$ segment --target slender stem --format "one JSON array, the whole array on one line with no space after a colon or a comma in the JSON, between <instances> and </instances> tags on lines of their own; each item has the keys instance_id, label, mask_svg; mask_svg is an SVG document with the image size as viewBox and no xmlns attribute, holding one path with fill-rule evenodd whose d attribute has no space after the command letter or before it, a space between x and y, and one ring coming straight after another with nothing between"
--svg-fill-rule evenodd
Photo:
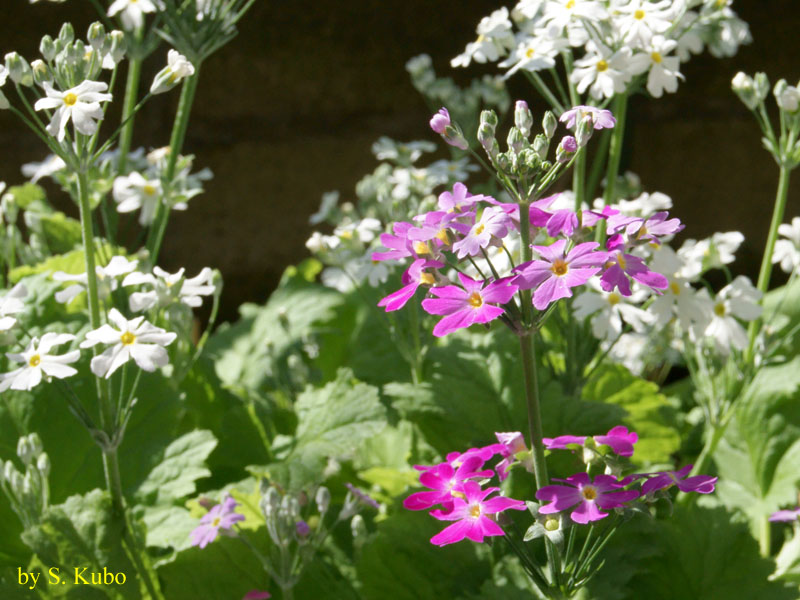
<instances>
[{"instance_id":1,"label":"slender stem","mask_svg":"<svg viewBox=\"0 0 800 600\"><path fill-rule=\"evenodd\" d=\"M769 557L771 553L771 524L768 515L762 515L760 519L760 528L759 543L760 553L762 557Z\"/></svg>"},{"instance_id":2,"label":"slender stem","mask_svg":"<svg viewBox=\"0 0 800 600\"><path fill-rule=\"evenodd\" d=\"M779 180L772 218L762 259L757 285L758 290L765 294L769 286L772 268L772 260L779 227L783 219L787 202L791 169L784 164L780 169ZM760 328L760 319L751 322L748 332L749 336L749 342L747 352L745 356L745 363L752 362L756 336Z\"/></svg>"},{"instance_id":3,"label":"slender stem","mask_svg":"<svg viewBox=\"0 0 800 600\"><path fill-rule=\"evenodd\" d=\"M534 342L531 331L520 336L520 344L523 370L525 378L526 398L528 413L528 421L534 466L534 475L537 489L547 485L548 481L547 469L544 454L543 438L541 419Z\"/></svg>"},{"instance_id":4,"label":"slender stem","mask_svg":"<svg viewBox=\"0 0 800 600\"><path fill-rule=\"evenodd\" d=\"M573 173L573 191L575 195L575 209L576 211L580 210L585 199L586 193L586 152L582 151L577 153L576 159L574 164Z\"/></svg>"},{"instance_id":5,"label":"slender stem","mask_svg":"<svg viewBox=\"0 0 800 600\"><path fill-rule=\"evenodd\" d=\"M119 145L118 174L124 174L127 166L128 156L131 146L133 133L134 119L134 110L138 93L141 74L142 59L137 54L129 61L122 117L124 124L119 140Z\"/></svg>"},{"instance_id":6,"label":"slender stem","mask_svg":"<svg viewBox=\"0 0 800 600\"><path fill-rule=\"evenodd\" d=\"M619 171L626 120L627 104L628 98L626 92L616 97L614 103L614 115L617 121L614 130L610 144L609 157L606 174L606 186L603 198L606 205L613 203L615 199L615 195L616 179Z\"/></svg>"},{"instance_id":7,"label":"slender stem","mask_svg":"<svg viewBox=\"0 0 800 600\"><path fill-rule=\"evenodd\" d=\"M85 171L80 171L78 175L78 199L82 232L82 240L84 252L87 281L90 323L93 329L97 329L101 326L99 301L94 250L94 236L87 175Z\"/></svg>"},{"instance_id":8,"label":"slender stem","mask_svg":"<svg viewBox=\"0 0 800 600\"><path fill-rule=\"evenodd\" d=\"M183 85L170 141L170 148L167 165L164 175L164 182L170 189L172 186L178 159L183 146L193 103L199 79L201 63L197 61L194 74L185 80ZM168 221L170 207L162 202L158 206L155 220L146 246L150 249L153 264L156 263Z\"/></svg>"}]
</instances>

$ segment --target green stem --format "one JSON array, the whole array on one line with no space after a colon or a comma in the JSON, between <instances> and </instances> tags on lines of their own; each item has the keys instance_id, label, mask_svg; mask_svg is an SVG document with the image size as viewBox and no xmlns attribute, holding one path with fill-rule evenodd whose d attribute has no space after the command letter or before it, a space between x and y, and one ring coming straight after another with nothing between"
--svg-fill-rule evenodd
<instances>
[{"instance_id":1,"label":"green stem","mask_svg":"<svg viewBox=\"0 0 800 600\"><path fill-rule=\"evenodd\" d=\"M617 96L614 101L614 115L616 122L610 144L609 157L606 174L606 186L603 198L606 206L614 202L615 198L616 179L619 172L626 121L627 103L628 98L626 92Z\"/></svg>"},{"instance_id":2,"label":"green stem","mask_svg":"<svg viewBox=\"0 0 800 600\"><path fill-rule=\"evenodd\" d=\"M780 169L779 180L772 218L763 255L757 285L758 290L765 294L769 286L772 268L772 258L778 233L778 229L783 220L787 202L791 169L784 164ZM749 338L748 348L745 357L745 364L752 362L756 336L760 328L760 319L751 322L748 330Z\"/></svg>"},{"instance_id":3,"label":"green stem","mask_svg":"<svg viewBox=\"0 0 800 600\"><path fill-rule=\"evenodd\" d=\"M760 553L762 557L769 557L771 554L771 525L767 515L763 515L760 519L760 530L759 543Z\"/></svg>"},{"instance_id":4,"label":"green stem","mask_svg":"<svg viewBox=\"0 0 800 600\"><path fill-rule=\"evenodd\" d=\"M170 149L167 166L163 178L165 184L171 192L178 159L183 146L193 103L199 79L201 65L198 61L195 65L195 73L184 81L170 140ZM147 244L148 249L150 250L153 264L156 264L166 228L170 210L167 204L161 203L158 207L154 223ZM169 199L169 192L164 196Z\"/></svg>"},{"instance_id":5,"label":"green stem","mask_svg":"<svg viewBox=\"0 0 800 600\"><path fill-rule=\"evenodd\" d=\"M538 391L538 382L535 353L532 332L528 331L520 337L520 343L523 371L524 371L529 431L531 439L532 453L534 465L534 473L537 489L549 484L542 440L543 435L542 430L540 407Z\"/></svg>"},{"instance_id":6,"label":"green stem","mask_svg":"<svg viewBox=\"0 0 800 600\"><path fill-rule=\"evenodd\" d=\"M141 74L142 59L136 56L129 61L124 102L123 107L122 118L124 125L119 140L119 147L118 174L124 174L127 166L128 156L131 146L133 133L134 119L134 108L137 104L136 100L138 93Z\"/></svg>"},{"instance_id":7,"label":"green stem","mask_svg":"<svg viewBox=\"0 0 800 600\"><path fill-rule=\"evenodd\" d=\"M99 300L97 283L96 266L94 251L94 235L88 185L87 173L81 170L78 174L78 199L82 232L82 241L83 245L87 278L88 298L90 322L93 329L97 329L101 326Z\"/></svg>"},{"instance_id":8,"label":"green stem","mask_svg":"<svg viewBox=\"0 0 800 600\"><path fill-rule=\"evenodd\" d=\"M575 209L576 211L580 210L585 199L586 193L586 151L582 151L577 153L576 159L574 164L573 173L573 189L575 196Z\"/></svg>"}]
</instances>

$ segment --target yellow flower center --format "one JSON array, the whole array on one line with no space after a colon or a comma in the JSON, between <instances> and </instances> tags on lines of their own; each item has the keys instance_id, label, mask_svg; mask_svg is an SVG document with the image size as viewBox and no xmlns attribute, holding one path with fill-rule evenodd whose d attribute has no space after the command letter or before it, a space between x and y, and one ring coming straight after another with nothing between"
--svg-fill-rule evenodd
<instances>
[{"instance_id":1,"label":"yellow flower center","mask_svg":"<svg viewBox=\"0 0 800 600\"><path fill-rule=\"evenodd\" d=\"M216 528L219 527L221 522L221 518L220 517L216 517L212 522L211 526Z\"/></svg>"},{"instance_id":2,"label":"yellow flower center","mask_svg":"<svg viewBox=\"0 0 800 600\"><path fill-rule=\"evenodd\" d=\"M468 301L469 305L476 309L481 307L483 304L482 298L478 292L474 292L469 295Z\"/></svg>"},{"instance_id":3,"label":"yellow flower center","mask_svg":"<svg viewBox=\"0 0 800 600\"><path fill-rule=\"evenodd\" d=\"M344 239L348 240L353 238L353 232L349 230L344 230L346 231L341 232L340 237Z\"/></svg>"},{"instance_id":4,"label":"yellow flower center","mask_svg":"<svg viewBox=\"0 0 800 600\"><path fill-rule=\"evenodd\" d=\"M76 95L73 93L68 93L64 96L63 101L66 106L71 106L75 105L78 99Z\"/></svg>"},{"instance_id":5,"label":"yellow flower center","mask_svg":"<svg viewBox=\"0 0 800 600\"><path fill-rule=\"evenodd\" d=\"M645 12L640 9L635 11L633 16L636 20L640 20L644 19L645 15Z\"/></svg>"},{"instance_id":6,"label":"yellow flower center","mask_svg":"<svg viewBox=\"0 0 800 600\"><path fill-rule=\"evenodd\" d=\"M481 43L485 41L486 39L486 38L483 34L479 34L476 40L476 43Z\"/></svg>"},{"instance_id":7,"label":"yellow flower center","mask_svg":"<svg viewBox=\"0 0 800 600\"><path fill-rule=\"evenodd\" d=\"M617 258L617 263L622 270L626 270L627 262L622 253L618 253Z\"/></svg>"},{"instance_id":8,"label":"yellow flower center","mask_svg":"<svg viewBox=\"0 0 800 600\"><path fill-rule=\"evenodd\" d=\"M673 295L677 296L681 294L681 289L678 283L676 282L671 282L669 286L670 291Z\"/></svg>"},{"instance_id":9,"label":"yellow flower center","mask_svg":"<svg viewBox=\"0 0 800 600\"><path fill-rule=\"evenodd\" d=\"M466 495L462 492L455 491L451 491L451 495L454 497L460 498L462 499L466 499Z\"/></svg>"},{"instance_id":10,"label":"yellow flower center","mask_svg":"<svg viewBox=\"0 0 800 600\"><path fill-rule=\"evenodd\" d=\"M575 4L575 0L570 0L566 3L565 7L568 9L570 9L574 8Z\"/></svg>"},{"instance_id":11,"label":"yellow flower center","mask_svg":"<svg viewBox=\"0 0 800 600\"><path fill-rule=\"evenodd\" d=\"M485 227L485 225L483 224L481 224L477 226L475 230L475 235L479 235L484 231Z\"/></svg>"},{"instance_id":12,"label":"yellow flower center","mask_svg":"<svg viewBox=\"0 0 800 600\"><path fill-rule=\"evenodd\" d=\"M548 531L555 531L559 529L559 523L558 519L550 517L546 519L544 524L544 528Z\"/></svg>"},{"instance_id":13,"label":"yellow flower center","mask_svg":"<svg viewBox=\"0 0 800 600\"><path fill-rule=\"evenodd\" d=\"M469 511L471 516L474 518L477 518L481 516L481 509L480 505L475 505L471 506Z\"/></svg>"},{"instance_id":14,"label":"yellow flower center","mask_svg":"<svg viewBox=\"0 0 800 600\"><path fill-rule=\"evenodd\" d=\"M156 191L155 187L149 184L148 184L142 187L144 193L149 196L155 195Z\"/></svg>"},{"instance_id":15,"label":"yellow flower center","mask_svg":"<svg viewBox=\"0 0 800 600\"><path fill-rule=\"evenodd\" d=\"M534 56L535 52L534 48L528 48L525 53L525 56L530 59L531 58Z\"/></svg>"},{"instance_id":16,"label":"yellow flower center","mask_svg":"<svg viewBox=\"0 0 800 600\"><path fill-rule=\"evenodd\" d=\"M437 238L445 244L449 244L449 239L447 231L445 228L441 228L443 229L440 229L436 236L436 238Z\"/></svg>"},{"instance_id":17,"label":"yellow flower center","mask_svg":"<svg viewBox=\"0 0 800 600\"><path fill-rule=\"evenodd\" d=\"M603 59L602 59L597 62L596 66L596 70L599 72L603 72L607 70L608 70L609 66L607 61Z\"/></svg>"},{"instance_id":18,"label":"yellow flower center","mask_svg":"<svg viewBox=\"0 0 800 600\"><path fill-rule=\"evenodd\" d=\"M427 243L420 241L416 241L413 245L414 252L419 255L429 254L429 249Z\"/></svg>"},{"instance_id":19,"label":"yellow flower center","mask_svg":"<svg viewBox=\"0 0 800 600\"><path fill-rule=\"evenodd\" d=\"M41 362L41 358L39 354L33 354L35 355L31 356L28 362L30 367L35 367L39 366Z\"/></svg>"},{"instance_id":20,"label":"yellow flower center","mask_svg":"<svg viewBox=\"0 0 800 600\"><path fill-rule=\"evenodd\" d=\"M122 334L120 338L123 345L127 346L134 344L136 340L136 336L132 333L127 331Z\"/></svg>"},{"instance_id":21,"label":"yellow flower center","mask_svg":"<svg viewBox=\"0 0 800 600\"><path fill-rule=\"evenodd\" d=\"M551 271L557 276L561 277L565 275L568 271L568 264L564 260L560 259L556 259L552 264Z\"/></svg>"},{"instance_id":22,"label":"yellow flower center","mask_svg":"<svg viewBox=\"0 0 800 600\"><path fill-rule=\"evenodd\" d=\"M598 495L595 486L586 485L581 490L581 495L587 500L592 500L596 499Z\"/></svg>"},{"instance_id":23,"label":"yellow flower center","mask_svg":"<svg viewBox=\"0 0 800 600\"><path fill-rule=\"evenodd\" d=\"M421 284L432 285L434 284L435 280L434 276L432 274L423 272L420 276L419 280Z\"/></svg>"},{"instance_id":24,"label":"yellow flower center","mask_svg":"<svg viewBox=\"0 0 800 600\"><path fill-rule=\"evenodd\" d=\"M661 63L662 61L662 57L660 53L655 51L651 53L651 59L656 63Z\"/></svg>"},{"instance_id":25,"label":"yellow flower center","mask_svg":"<svg viewBox=\"0 0 800 600\"><path fill-rule=\"evenodd\" d=\"M618 304L621 300L621 296L617 293L613 292L608 295L607 300L609 304L613 306Z\"/></svg>"},{"instance_id":26,"label":"yellow flower center","mask_svg":"<svg viewBox=\"0 0 800 600\"><path fill-rule=\"evenodd\" d=\"M722 317L724 317L726 313L726 309L724 303L717 303L714 308L714 312L717 316Z\"/></svg>"},{"instance_id":27,"label":"yellow flower center","mask_svg":"<svg viewBox=\"0 0 800 600\"><path fill-rule=\"evenodd\" d=\"M721 9L722 8L727 5L727 0L716 0L716 7Z\"/></svg>"}]
</instances>

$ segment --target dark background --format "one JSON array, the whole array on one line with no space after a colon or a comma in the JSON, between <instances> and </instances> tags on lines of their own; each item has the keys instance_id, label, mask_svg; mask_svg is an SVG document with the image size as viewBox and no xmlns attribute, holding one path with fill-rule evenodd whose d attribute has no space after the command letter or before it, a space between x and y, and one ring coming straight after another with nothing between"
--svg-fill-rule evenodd
<instances>
[{"instance_id":1,"label":"dark background","mask_svg":"<svg viewBox=\"0 0 800 600\"><path fill-rule=\"evenodd\" d=\"M432 55L437 73L464 82L492 68L450 69L449 62L473 37L478 20L503 4L476 0L441 1L413 0L258 1L240 24L240 36L205 63L184 151L197 155L196 166L211 168L216 176L185 213L173 213L160 262L169 272L185 265L190 276L206 265L221 269L225 280L222 318L235 319L237 306L244 301L264 302L285 267L307 256L304 243L311 231L306 218L317 209L322 192L339 189L344 200L354 198L354 183L377 166L369 147L382 134L401 140L436 139L427 127L428 109L410 83L404 65L409 58L423 52ZM778 168L760 145L759 129L748 111L730 91L730 80L737 71L765 71L773 82L783 76L793 85L800 77L800 3L795 0L737 0L732 7L750 24L754 41L732 59L716 59L705 53L681 67L686 79L676 93L657 100L635 98L629 112L628 152L624 166L639 174L647 191L661 191L673 197L675 214L687 224L683 237L702 238L716 231L743 230L748 240L732 270L755 276L771 214ZM37 57L39 39L45 32L55 36L62 22L70 19L81 37L96 16L88 0L29 5L27 0L3 0L0 53L16 50L30 60ZM20 164L45 157L46 148L7 111L0 113L0 178L10 185L21 183ZM138 117L134 145L157 147L167 144L178 91L155 98ZM164 63L167 48L163 45L144 67L143 86L148 86L155 71ZM795 176L785 220L800 213L800 194ZM512 97L535 98L522 79L511 83Z\"/></svg>"}]
</instances>

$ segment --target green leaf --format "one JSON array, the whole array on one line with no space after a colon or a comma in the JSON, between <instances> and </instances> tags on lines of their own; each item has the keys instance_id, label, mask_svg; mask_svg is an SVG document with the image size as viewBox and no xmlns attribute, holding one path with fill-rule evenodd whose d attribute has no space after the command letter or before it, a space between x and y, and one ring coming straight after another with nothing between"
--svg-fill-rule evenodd
<instances>
[{"instance_id":1,"label":"green leaf","mask_svg":"<svg viewBox=\"0 0 800 600\"><path fill-rule=\"evenodd\" d=\"M794 535L785 542L775 559L776 563L776 570L770 578L793 583L800 586L800 527L794 525Z\"/></svg>"},{"instance_id":2,"label":"green leaf","mask_svg":"<svg viewBox=\"0 0 800 600\"><path fill-rule=\"evenodd\" d=\"M211 475L204 462L218 443L210 431L197 430L186 434L177 439L166 448L160 462L140 485L134 496L137 501L146 504L170 503L196 493L196 480Z\"/></svg>"},{"instance_id":3,"label":"green leaf","mask_svg":"<svg viewBox=\"0 0 800 600\"><path fill-rule=\"evenodd\" d=\"M41 228L51 252L58 253L64 253L73 250L81 241L82 232L80 222L74 219L67 217L64 213L58 212L50 214L38 216Z\"/></svg>"},{"instance_id":4,"label":"green leaf","mask_svg":"<svg viewBox=\"0 0 800 600\"><path fill-rule=\"evenodd\" d=\"M16 186L11 186L7 191L5 195L9 195L13 197L14 202L22 209L27 210L37 207L44 206L46 201L46 194L44 189L40 186L29 182L22 185Z\"/></svg>"},{"instance_id":5,"label":"green leaf","mask_svg":"<svg viewBox=\"0 0 800 600\"><path fill-rule=\"evenodd\" d=\"M270 465L269 471L292 489L298 489L321 480L322 473L329 458L338 458L354 452L361 443L380 432L386 426L386 412L378 397L378 389L353 379L352 372L346 369L340 369L336 380L316 389L310 386L298 397L295 407L298 418L298 425L293 439L281 463ZM277 438L275 452L280 451L281 438Z\"/></svg>"}]
</instances>

